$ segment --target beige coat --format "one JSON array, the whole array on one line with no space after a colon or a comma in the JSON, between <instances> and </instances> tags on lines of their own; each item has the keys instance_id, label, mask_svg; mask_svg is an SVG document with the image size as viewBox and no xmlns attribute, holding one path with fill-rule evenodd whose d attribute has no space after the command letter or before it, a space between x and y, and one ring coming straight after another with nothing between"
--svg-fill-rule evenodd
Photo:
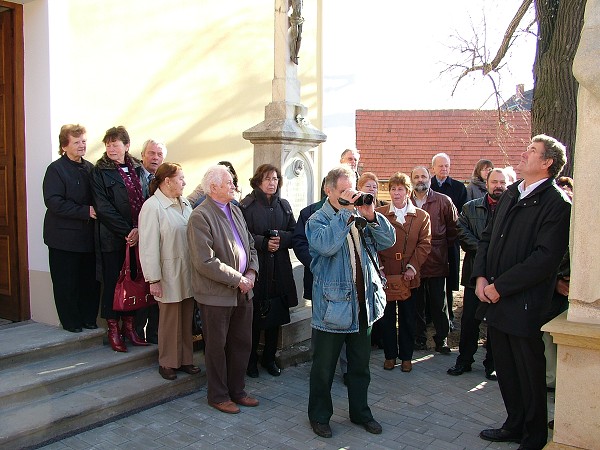
<instances>
[{"instance_id":1,"label":"beige coat","mask_svg":"<svg viewBox=\"0 0 600 450\"><path fill-rule=\"evenodd\" d=\"M183 208L183 215L180 206L175 204L158 189L153 196L147 199L143 205L139 217L139 231L140 259L144 276L147 281L160 281L164 296L155 300L165 303L179 302L186 298L193 297L193 292L191 278L191 265L187 237L187 224L192 211L189 201L184 197L179 197Z\"/></svg>"}]
</instances>

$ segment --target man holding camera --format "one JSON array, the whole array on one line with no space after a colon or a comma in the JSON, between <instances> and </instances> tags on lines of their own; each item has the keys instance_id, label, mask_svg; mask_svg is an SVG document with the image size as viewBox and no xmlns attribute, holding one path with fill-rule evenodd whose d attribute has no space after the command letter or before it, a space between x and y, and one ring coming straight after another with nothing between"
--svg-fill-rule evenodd
<instances>
[{"instance_id":1,"label":"man holding camera","mask_svg":"<svg viewBox=\"0 0 600 450\"><path fill-rule=\"evenodd\" d=\"M313 285L313 363L311 368L308 413L313 432L322 437L331 437L332 433L329 424L333 411L331 389L338 357L345 342L348 361L347 383L350 421L362 425L369 433L380 434L383 428L373 417L367 402L367 392L370 381L369 361L371 348L370 341L371 325L383 315L386 301L377 260L377 252L392 246L395 241L395 232L392 226L382 214L375 212L372 196L354 190L355 175L349 167L339 167L331 170L325 178L325 191L328 197L321 209L310 217L306 225L306 234L312 259L310 268L314 278Z\"/></svg>"}]
</instances>

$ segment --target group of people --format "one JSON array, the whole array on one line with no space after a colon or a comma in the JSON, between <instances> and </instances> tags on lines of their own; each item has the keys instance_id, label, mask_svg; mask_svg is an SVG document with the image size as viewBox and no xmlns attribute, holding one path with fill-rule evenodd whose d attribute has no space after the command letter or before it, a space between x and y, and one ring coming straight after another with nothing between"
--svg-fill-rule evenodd
<instances>
[{"instance_id":1,"label":"group of people","mask_svg":"<svg viewBox=\"0 0 600 450\"><path fill-rule=\"evenodd\" d=\"M450 159L445 153L433 156L431 167L415 167L410 174L394 173L389 179L390 205L362 204L363 194L356 190L358 154L354 151L349 159L346 151L340 160L347 167L330 171L323 183L326 198L302 210L298 226L305 227L305 239L297 226L294 236L294 250L305 267L305 294L313 296L313 351L308 412L312 430L321 437L333 436L329 423L333 410L330 392L338 356L348 365L342 369L348 389L350 421L363 425L369 433L382 433L382 426L374 419L365 399L370 378L368 365L372 331L379 328L385 356L384 369L393 370L399 357L402 372L411 371L413 350L426 348L427 315L434 324L435 351L450 355L447 338L451 325L452 291L458 290L459 244L465 252L461 282L465 288L459 354L448 374L456 376L470 371L478 345L481 320L489 325L484 365L486 378L497 381L509 416L501 428L483 430L479 436L487 441L520 443L520 449L541 449L546 445L548 433L546 394L554 380L546 374L553 371L552 344L542 339L542 325L566 309L570 274L567 247L573 181L567 177L557 178L566 162L566 149L559 141L546 135L536 135L521 156L518 181L512 168L495 168L489 159L477 162L469 188L449 177ZM312 286L306 283L307 276L312 277Z\"/></svg>"},{"instance_id":2,"label":"group of people","mask_svg":"<svg viewBox=\"0 0 600 450\"><path fill-rule=\"evenodd\" d=\"M318 436L331 437L330 419L333 413L331 388L339 357L348 391L350 420L374 434L383 432L367 403L372 332L377 334L385 353L384 370L394 370L399 358L401 372L411 372L413 351L426 348L426 322L433 321L435 351L450 355L447 338L452 326L452 291L458 290L460 246L465 252L461 283L465 288L459 354L450 376L470 371L478 345L480 321L488 323L487 355L484 362L486 378L498 380L509 418L500 429L482 430L480 437L490 441L520 441L522 450L542 448L547 441L546 366L541 327L549 318L548 306L555 290L559 293L554 314L564 309L569 277L567 251L570 199L555 181L566 161L564 145L545 134L533 137L518 166L520 181L509 170L495 168L490 160L478 161L469 187L449 177L450 158L443 152L434 156L430 167L416 166L410 174L394 173L389 179L390 204L377 199L378 178L367 172L358 177L359 152L348 149L341 154L340 165L329 172L322 183L323 199L301 210L297 223L288 200L281 198L282 176L279 168L269 164L259 166L250 181L252 192L240 200L235 169L225 161L209 168L191 199L183 196L185 180L181 165L163 162L166 146L151 140L144 144L141 161L129 154L130 140L124 127L109 128L103 140L107 150L94 166L83 158L87 146L84 127L65 124L59 136L61 158L49 165L44 182L44 198L48 208L44 228L58 315L65 330L76 332L95 327L98 304L107 323L110 346L116 351L127 351L124 338L134 345L159 344L159 375L171 381L179 370L193 375L201 370L192 364L192 315L196 301L203 321L208 403L218 410L234 414L260 403L245 391L245 376L259 377L258 364L274 377L282 373L275 359L280 326L289 321L289 309L298 303L289 252L292 248L304 266L304 297L312 300L312 362L308 411L311 427ZM133 314L113 310L113 293L127 250L137 259L159 307ZM259 361L258 346L263 331L264 347Z\"/></svg>"}]
</instances>

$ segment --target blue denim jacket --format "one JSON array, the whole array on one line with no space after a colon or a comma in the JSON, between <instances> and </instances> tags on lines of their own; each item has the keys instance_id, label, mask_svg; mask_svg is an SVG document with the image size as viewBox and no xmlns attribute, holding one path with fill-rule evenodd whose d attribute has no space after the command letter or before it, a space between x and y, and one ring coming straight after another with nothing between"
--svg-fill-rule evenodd
<instances>
[{"instance_id":1,"label":"blue denim jacket","mask_svg":"<svg viewBox=\"0 0 600 450\"><path fill-rule=\"evenodd\" d=\"M309 219L306 225L306 234L312 259L310 269L313 274L312 327L318 330L335 333L350 333L359 331L359 307L355 283L353 279L349 247L347 237L351 227L348 223L351 213L348 209L342 209L336 212L327 200L321 209L314 213ZM383 315L386 299L382 284L378 274L378 267L373 267L365 248L361 245L361 258L364 277L368 325L370 326ZM367 225L364 230L366 242L377 262L377 251L391 247L395 242L395 232L393 227L383 215L376 212L376 221Z\"/></svg>"}]
</instances>

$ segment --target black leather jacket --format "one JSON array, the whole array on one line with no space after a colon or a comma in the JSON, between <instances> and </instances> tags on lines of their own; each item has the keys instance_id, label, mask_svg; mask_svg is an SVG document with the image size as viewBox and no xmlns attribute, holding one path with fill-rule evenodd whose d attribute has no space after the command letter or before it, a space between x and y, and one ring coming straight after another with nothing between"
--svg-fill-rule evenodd
<instances>
[{"instance_id":1,"label":"black leather jacket","mask_svg":"<svg viewBox=\"0 0 600 450\"><path fill-rule=\"evenodd\" d=\"M461 284L466 287L475 288L475 284L470 280L474 261L480 239L484 229L488 224L491 216L488 201L488 193L485 196L468 202L464 204L457 223L458 233L458 237L461 247L465 252L463 267L461 278Z\"/></svg>"}]
</instances>

